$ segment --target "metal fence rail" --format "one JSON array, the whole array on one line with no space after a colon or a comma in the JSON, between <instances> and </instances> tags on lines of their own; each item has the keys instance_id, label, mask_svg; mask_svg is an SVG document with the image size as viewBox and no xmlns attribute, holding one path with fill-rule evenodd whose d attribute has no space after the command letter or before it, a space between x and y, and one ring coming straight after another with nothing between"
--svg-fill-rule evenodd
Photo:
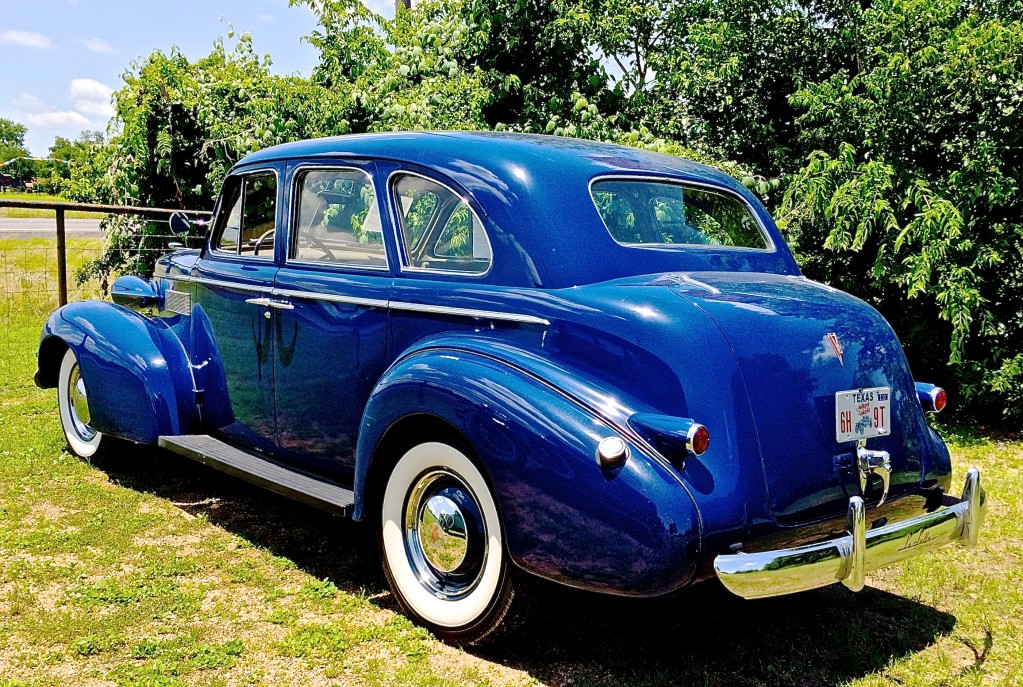
<instances>
[{"instance_id":1,"label":"metal fence rail","mask_svg":"<svg viewBox=\"0 0 1023 687\"><path fill-rule=\"evenodd\" d=\"M132 215L145 218L158 225L155 234L146 234L145 246L126 248L132 257L145 256L154 258L166 252L169 241L183 241L182 237L162 228L176 210L71 203L5 200L0 195L0 207L50 211L52 219L32 217L31 223L40 227L22 236L23 227L16 232L3 230L8 223L25 222L22 218L0 217L0 387L7 377L29 378L34 369L35 346L44 320L55 308L72 300L106 297L108 283L99 277L74 278L85 264L102 257L108 249L106 237L95 233L84 235L68 230L66 215L71 212L97 213L96 221L112 215ZM187 211L189 216L204 216L210 213Z\"/></svg>"},{"instance_id":2,"label":"metal fence rail","mask_svg":"<svg viewBox=\"0 0 1023 687\"><path fill-rule=\"evenodd\" d=\"M42 201L6 200L0 198L0 209L4 207L39 210L51 210L55 212L55 227L58 286L58 305L65 305L68 301L66 231L66 212L77 211L111 215L130 215L149 218L169 220L170 216L176 213L182 213L201 216L210 214L204 211L151 208L128 206Z\"/></svg>"}]
</instances>

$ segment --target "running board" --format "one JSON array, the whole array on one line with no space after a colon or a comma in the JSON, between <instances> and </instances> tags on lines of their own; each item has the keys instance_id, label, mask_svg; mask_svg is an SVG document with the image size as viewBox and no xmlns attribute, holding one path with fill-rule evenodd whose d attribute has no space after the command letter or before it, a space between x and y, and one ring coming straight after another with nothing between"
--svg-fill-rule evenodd
<instances>
[{"instance_id":1,"label":"running board","mask_svg":"<svg viewBox=\"0 0 1023 687\"><path fill-rule=\"evenodd\" d=\"M290 469L258 455L233 446L208 435L159 436L159 446L166 449L278 493L335 514L349 517L354 505L354 491Z\"/></svg>"}]
</instances>

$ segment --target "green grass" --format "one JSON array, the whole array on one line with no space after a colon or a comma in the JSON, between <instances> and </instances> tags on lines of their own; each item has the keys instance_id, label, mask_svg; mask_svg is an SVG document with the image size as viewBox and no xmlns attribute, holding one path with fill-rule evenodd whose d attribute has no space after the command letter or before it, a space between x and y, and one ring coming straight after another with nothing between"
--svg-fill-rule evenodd
<instances>
[{"instance_id":1,"label":"green grass","mask_svg":"<svg viewBox=\"0 0 1023 687\"><path fill-rule=\"evenodd\" d=\"M968 464L982 468L990 499L988 518L977 549L948 548L877 573L858 596L839 586L786 598L744 603L711 583L672 600L628 601L544 587L537 590L535 613L523 630L496 647L464 652L443 645L398 614L381 575L372 537L353 522L337 519L145 446L126 450L121 467L98 470L66 454L52 392L33 388L34 348L47 303L33 295L0 291L0 392L0 687L58 685L572 685L576 687L699 685L874 685L946 686L1023 684L1023 442L963 434L951 437L958 484ZM17 264L29 272L44 269L45 259L30 253ZM0 251L17 255L19 247L0 243Z\"/></svg>"},{"instance_id":2,"label":"green grass","mask_svg":"<svg viewBox=\"0 0 1023 687\"><path fill-rule=\"evenodd\" d=\"M6 192L0 192L0 201L7 200L20 200L44 202L69 202L61 197L44 193ZM0 207L0 218L40 218L55 217L55 212L51 210L42 210L19 208ZM91 218L100 219L107 216L102 213L96 213L77 211L70 211L65 214L66 218L75 219Z\"/></svg>"}]
</instances>

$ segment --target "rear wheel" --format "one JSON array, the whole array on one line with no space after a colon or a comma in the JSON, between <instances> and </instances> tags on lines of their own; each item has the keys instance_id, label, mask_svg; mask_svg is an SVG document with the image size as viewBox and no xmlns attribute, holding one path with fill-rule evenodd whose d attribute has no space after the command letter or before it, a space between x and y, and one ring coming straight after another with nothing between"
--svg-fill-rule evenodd
<instances>
[{"instance_id":1,"label":"rear wheel","mask_svg":"<svg viewBox=\"0 0 1023 687\"><path fill-rule=\"evenodd\" d=\"M60 419L69 449L74 455L93 463L100 463L108 453L112 439L95 430L91 425L91 414L89 406L88 392L76 358L72 350L68 349L65 354L60 369L58 381L58 404Z\"/></svg>"},{"instance_id":2,"label":"rear wheel","mask_svg":"<svg viewBox=\"0 0 1023 687\"><path fill-rule=\"evenodd\" d=\"M506 619L515 597L497 507L491 491L482 474L465 452L448 443L429 442L413 447L400 458L389 476L382 499L380 541L384 571L399 605L408 616L431 629L438 637L456 644L475 644L491 638Z\"/></svg>"}]
</instances>

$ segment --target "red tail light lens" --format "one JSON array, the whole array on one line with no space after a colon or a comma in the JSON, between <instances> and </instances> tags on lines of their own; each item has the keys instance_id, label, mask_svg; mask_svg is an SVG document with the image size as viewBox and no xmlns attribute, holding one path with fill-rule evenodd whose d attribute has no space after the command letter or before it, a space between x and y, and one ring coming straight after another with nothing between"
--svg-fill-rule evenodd
<instances>
[{"instance_id":1,"label":"red tail light lens","mask_svg":"<svg viewBox=\"0 0 1023 687\"><path fill-rule=\"evenodd\" d=\"M699 456L706 452L709 446L710 440L709 432L706 427L698 423L694 423L687 433L687 451L695 456Z\"/></svg>"},{"instance_id":2,"label":"red tail light lens","mask_svg":"<svg viewBox=\"0 0 1023 687\"><path fill-rule=\"evenodd\" d=\"M942 388L937 388L933 394L933 403L935 412L941 412L945 407L947 403L947 394Z\"/></svg>"}]
</instances>

